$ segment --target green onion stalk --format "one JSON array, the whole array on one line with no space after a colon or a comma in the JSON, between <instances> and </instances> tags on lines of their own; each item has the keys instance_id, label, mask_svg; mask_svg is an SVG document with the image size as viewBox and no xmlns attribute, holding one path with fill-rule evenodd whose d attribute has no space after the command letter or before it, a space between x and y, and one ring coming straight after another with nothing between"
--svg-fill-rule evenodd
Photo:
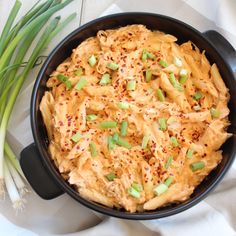
<instances>
[{"instance_id":1,"label":"green onion stalk","mask_svg":"<svg viewBox=\"0 0 236 236\"><path fill-rule=\"evenodd\" d=\"M24 205L23 195L27 192L26 183L25 185L26 180L19 164L19 162L11 147L6 139L7 126L16 100L24 82L30 71L34 66L41 53L47 46L56 34L62 30L69 22L75 18L76 14L74 13L67 17L61 24L59 15L50 21L43 32L41 33L41 29L48 21L53 14L73 1L74 0L67 0L63 1L59 0L49 0L40 4L39 1L14 25L13 24L22 4L19 0L16 0L1 34L0 39L0 197L3 197L5 193L4 184L15 209L22 209ZM35 38L39 33L42 35L41 36L27 61L25 60L25 56Z\"/></svg>"}]
</instances>

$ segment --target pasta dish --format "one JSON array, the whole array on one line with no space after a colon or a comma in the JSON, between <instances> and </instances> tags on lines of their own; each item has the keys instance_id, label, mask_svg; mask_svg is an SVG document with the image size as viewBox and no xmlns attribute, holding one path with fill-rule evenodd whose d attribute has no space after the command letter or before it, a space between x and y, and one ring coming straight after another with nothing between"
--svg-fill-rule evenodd
<instances>
[{"instance_id":1,"label":"pasta dish","mask_svg":"<svg viewBox=\"0 0 236 236\"><path fill-rule=\"evenodd\" d=\"M65 180L75 188L83 198L107 206L125 210L131 212L153 210L174 203L179 203L188 199L199 184L221 161L222 157L221 145L231 136L226 130L229 125L227 104L230 97L216 64L211 65L205 55L205 51L200 51L193 43L189 41L179 45L175 36L158 31L151 31L143 25L130 25L125 27L109 30L100 30L95 37L91 37L82 42L73 51L70 57L60 64L50 76L46 84L48 89L41 100L40 108L47 131L49 140L49 152L54 163Z\"/></svg>"}]
</instances>

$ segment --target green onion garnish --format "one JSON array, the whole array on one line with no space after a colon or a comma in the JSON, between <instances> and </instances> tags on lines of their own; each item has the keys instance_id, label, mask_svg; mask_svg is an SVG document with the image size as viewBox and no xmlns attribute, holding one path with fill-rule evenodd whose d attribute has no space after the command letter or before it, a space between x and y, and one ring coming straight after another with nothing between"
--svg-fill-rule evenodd
<instances>
[{"instance_id":1,"label":"green onion garnish","mask_svg":"<svg viewBox=\"0 0 236 236\"><path fill-rule=\"evenodd\" d=\"M130 195L136 198L140 198L140 192L135 189L132 187L131 186L128 190L129 195Z\"/></svg>"},{"instance_id":2,"label":"green onion garnish","mask_svg":"<svg viewBox=\"0 0 236 236\"><path fill-rule=\"evenodd\" d=\"M111 69L112 70L117 70L119 67L119 65L114 62L110 62L107 64L107 68Z\"/></svg>"},{"instance_id":3,"label":"green onion garnish","mask_svg":"<svg viewBox=\"0 0 236 236\"><path fill-rule=\"evenodd\" d=\"M82 137L81 133L79 132L78 132L72 136L71 139L72 140L75 142L78 142Z\"/></svg>"},{"instance_id":4,"label":"green onion garnish","mask_svg":"<svg viewBox=\"0 0 236 236\"><path fill-rule=\"evenodd\" d=\"M173 72L171 72L169 78L170 81L174 88L175 88L182 92L183 90L183 88L176 79L176 78Z\"/></svg>"},{"instance_id":5,"label":"green onion garnish","mask_svg":"<svg viewBox=\"0 0 236 236\"><path fill-rule=\"evenodd\" d=\"M112 136L108 136L107 143L108 147L108 151L109 149L110 151L114 149L115 144L113 140Z\"/></svg>"},{"instance_id":6,"label":"green onion garnish","mask_svg":"<svg viewBox=\"0 0 236 236\"><path fill-rule=\"evenodd\" d=\"M122 109L128 109L129 107L129 103L127 102L119 102L118 105L119 108Z\"/></svg>"},{"instance_id":7,"label":"green onion garnish","mask_svg":"<svg viewBox=\"0 0 236 236\"><path fill-rule=\"evenodd\" d=\"M156 58L155 57L154 54L151 53L147 51L146 54L147 52L147 58L152 59Z\"/></svg>"},{"instance_id":8,"label":"green onion garnish","mask_svg":"<svg viewBox=\"0 0 236 236\"><path fill-rule=\"evenodd\" d=\"M86 118L87 121L93 121L97 119L97 115L93 114L89 114L91 115L87 115Z\"/></svg>"},{"instance_id":9,"label":"green onion garnish","mask_svg":"<svg viewBox=\"0 0 236 236\"><path fill-rule=\"evenodd\" d=\"M144 63L147 59L152 59L156 57L151 53L149 52L145 49L144 49L142 53L142 57L141 58Z\"/></svg>"},{"instance_id":10,"label":"green onion garnish","mask_svg":"<svg viewBox=\"0 0 236 236\"><path fill-rule=\"evenodd\" d=\"M125 137L127 133L128 123L127 121L122 121L121 126L121 132L120 133L122 137Z\"/></svg>"},{"instance_id":11,"label":"green onion garnish","mask_svg":"<svg viewBox=\"0 0 236 236\"><path fill-rule=\"evenodd\" d=\"M92 157L96 157L97 156L97 152L95 143L93 142L91 142L90 145L90 149L91 155Z\"/></svg>"},{"instance_id":12,"label":"green onion garnish","mask_svg":"<svg viewBox=\"0 0 236 236\"><path fill-rule=\"evenodd\" d=\"M157 94L158 98L161 102L164 102L165 101L165 97L163 91L162 90L158 88L157 90Z\"/></svg>"},{"instance_id":13,"label":"green onion garnish","mask_svg":"<svg viewBox=\"0 0 236 236\"><path fill-rule=\"evenodd\" d=\"M150 138L149 135L145 135L142 140L142 144L141 145L142 149L146 149Z\"/></svg>"},{"instance_id":14,"label":"green onion garnish","mask_svg":"<svg viewBox=\"0 0 236 236\"><path fill-rule=\"evenodd\" d=\"M104 177L106 177L108 181L112 181L116 178L117 178L116 174L112 172L111 172Z\"/></svg>"},{"instance_id":15,"label":"green onion garnish","mask_svg":"<svg viewBox=\"0 0 236 236\"><path fill-rule=\"evenodd\" d=\"M136 81L135 80L132 80L128 81L126 88L127 91L134 91L136 88Z\"/></svg>"},{"instance_id":16,"label":"green onion garnish","mask_svg":"<svg viewBox=\"0 0 236 236\"><path fill-rule=\"evenodd\" d=\"M192 94L192 98L195 100L199 100L202 96L202 93L198 91L199 92L196 92L193 96Z\"/></svg>"},{"instance_id":17,"label":"green onion garnish","mask_svg":"<svg viewBox=\"0 0 236 236\"><path fill-rule=\"evenodd\" d=\"M67 90L70 90L72 86L71 82L67 79L70 79L68 77L61 74L59 74L58 76L57 74L57 79L65 84Z\"/></svg>"},{"instance_id":18,"label":"green onion garnish","mask_svg":"<svg viewBox=\"0 0 236 236\"><path fill-rule=\"evenodd\" d=\"M124 147L128 149L130 149L132 147L130 143L124 139L123 139L119 137L117 141L116 142L117 145Z\"/></svg>"},{"instance_id":19,"label":"green onion garnish","mask_svg":"<svg viewBox=\"0 0 236 236\"><path fill-rule=\"evenodd\" d=\"M83 75L83 69L82 68L78 68L74 73L76 76L80 76Z\"/></svg>"},{"instance_id":20,"label":"green onion garnish","mask_svg":"<svg viewBox=\"0 0 236 236\"><path fill-rule=\"evenodd\" d=\"M201 106L200 105L197 105L193 106L193 108L196 112L197 111L201 110Z\"/></svg>"},{"instance_id":21,"label":"green onion garnish","mask_svg":"<svg viewBox=\"0 0 236 236\"><path fill-rule=\"evenodd\" d=\"M170 155L167 160L166 165L165 163L165 168L168 169L172 163L173 161L173 157L174 156Z\"/></svg>"},{"instance_id":22,"label":"green onion garnish","mask_svg":"<svg viewBox=\"0 0 236 236\"><path fill-rule=\"evenodd\" d=\"M172 136L170 139L171 142L174 147L178 147L179 145L178 141L177 141L176 137Z\"/></svg>"},{"instance_id":23,"label":"green onion garnish","mask_svg":"<svg viewBox=\"0 0 236 236\"><path fill-rule=\"evenodd\" d=\"M173 62L177 67L181 67L182 66L182 62L180 58L176 57L174 57Z\"/></svg>"},{"instance_id":24,"label":"green onion garnish","mask_svg":"<svg viewBox=\"0 0 236 236\"><path fill-rule=\"evenodd\" d=\"M203 169L205 167L205 163L202 161L198 161L200 162L197 162L190 164L190 169L191 167L192 171L197 171L195 170Z\"/></svg>"},{"instance_id":25,"label":"green onion garnish","mask_svg":"<svg viewBox=\"0 0 236 236\"><path fill-rule=\"evenodd\" d=\"M117 142L119 138L119 134L117 132L113 134L115 135L112 136L112 140L115 142Z\"/></svg>"},{"instance_id":26,"label":"green onion garnish","mask_svg":"<svg viewBox=\"0 0 236 236\"><path fill-rule=\"evenodd\" d=\"M212 118L219 118L220 114L220 111L214 108L211 108L210 111Z\"/></svg>"},{"instance_id":27,"label":"green onion garnish","mask_svg":"<svg viewBox=\"0 0 236 236\"><path fill-rule=\"evenodd\" d=\"M168 187L170 186L173 181L173 177L169 177L165 180L164 184Z\"/></svg>"},{"instance_id":28,"label":"green onion garnish","mask_svg":"<svg viewBox=\"0 0 236 236\"><path fill-rule=\"evenodd\" d=\"M77 90L81 90L83 87L87 85L87 80L84 78L82 76L76 85L75 88Z\"/></svg>"},{"instance_id":29,"label":"green onion garnish","mask_svg":"<svg viewBox=\"0 0 236 236\"><path fill-rule=\"evenodd\" d=\"M110 81L110 76L107 72L106 74L103 74L101 79L99 83L101 85L105 85L109 84L111 80Z\"/></svg>"},{"instance_id":30,"label":"green onion garnish","mask_svg":"<svg viewBox=\"0 0 236 236\"><path fill-rule=\"evenodd\" d=\"M150 82L152 77L152 72L149 68L148 70L146 70L145 74L146 82Z\"/></svg>"},{"instance_id":31,"label":"green onion garnish","mask_svg":"<svg viewBox=\"0 0 236 236\"><path fill-rule=\"evenodd\" d=\"M165 118L159 118L158 121L159 125L161 130L164 131L167 129L167 121L166 123L167 119Z\"/></svg>"},{"instance_id":32,"label":"green onion garnish","mask_svg":"<svg viewBox=\"0 0 236 236\"><path fill-rule=\"evenodd\" d=\"M193 157L194 151L193 149L189 148L186 155L187 157L187 158L191 159Z\"/></svg>"},{"instance_id":33,"label":"green onion garnish","mask_svg":"<svg viewBox=\"0 0 236 236\"><path fill-rule=\"evenodd\" d=\"M97 61L96 57L93 55L89 58L89 60L88 61L91 67L94 67Z\"/></svg>"},{"instance_id":34,"label":"green onion garnish","mask_svg":"<svg viewBox=\"0 0 236 236\"><path fill-rule=\"evenodd\" d=\"M100 127L105 129L106 128L113 128L117 127L117 122L113 121L104 121L100 123Z\"/></svg>"},{"instance_id":35,"label":"green onion garnish","mask_svg":"<svg viewBox=\"0 0 236 236\"><path fill-rule=\"evenodd\" d=\"M139 192L143 191L143 188L141 184L135 182L130 186L133 188L137 191Z\"/></svg>"},{"instance_id":36,"label":"green onion garnish","mask_svg":"<svg viewBox=\"0 0 236 236\"><path fill-rule=\"evenodd\" d=\"M160 184L153 190L156 195L159 196L168 190L168 186L166 184L162 183Z\"/></svg>"},{"instance_id":37,"label":"green onion garnish","mask_svg":"<svg viewBox=\"0 0 236 236\"><path fill-rule=\"evenodd\" d=\"M181 69L179 73L180 77L180 78L179 82L180 80L180 84L183 84L181 85L185 84L188 79L188 71L185 69Z\"/></svg>"},{"instance_id":38,"label":"green onion garnish","mask_svg":"<svg viewBox=\"0 0 236 236\"><path fill-rule=\"evenodd\" d=\"M169 66L168 65L166 61L162 60L160 60L159 63L161 66L165 68Z\"/></svg>"}]
</instances>

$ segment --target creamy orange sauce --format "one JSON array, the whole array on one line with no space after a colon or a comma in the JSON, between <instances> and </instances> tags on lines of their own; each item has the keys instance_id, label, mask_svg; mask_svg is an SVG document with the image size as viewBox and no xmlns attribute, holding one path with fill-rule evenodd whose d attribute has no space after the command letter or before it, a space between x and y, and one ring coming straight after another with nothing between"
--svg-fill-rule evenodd
<instances>
[{"instance_id":1,"label":"creamy orange sauce","mask_svg":"<svg viewBox=\"0 0 236 236\"><path fill-rule=\"evenodd\" d=\"M211 65L207 59L204 52L200 52L198 48L189 42L178 45L174 36L157 31L151 31L142 25L132 25L113 30L99 31L96 37L92 37L86 40L73 50L72 55L59 65L51 75L47 82L48 91L43 96L40 107L50 140L49 151L59 171L67 181L77 189L81 196L89 200L97 202L110 207L124 208L130 212L150 210L173 203L184 201L190 197L197 185L220 163L222 156L221 146L230 135L225 131L229 124L228 117L229 111L227 104L230 96L215 64ZM128 125L126 134L122 139L129 143L130 147L124 147L113 140L113 149L109 148L108 137L112 137L116 133L120 134L122 121L127 121ZM155 189L171 177L172 181L165 191L160 193ZM114 121L118 123L115 128L101 128L100 124L104 121ZM100 84L101 77L106 73L110 75L110 81L105 85ZM129 192L134 184L139 184L138 195L134 196ZM136 81L136 87L132 92L126 88L129 81ZM118 67L115 71L107 67L110 62L116 63ZM192 164L201 162L203 166L193 171ZM94 67L89 64L89 58L93 55L96 59ZM88 81L81 89L77 88L79 80ZM73 135L80 133L80 140L73 140ZM87 120L90 114L97 116L95 120ZM96 154L92 155L91 144L95 146ZM120 109L120 102L127 105L126 109ZM107 175L112 173L115 177L108 181ZM63 75L67 82L58 79L58 75ZM162 126L159 118L163 118L166 128ZM158 95L157 90L161 90L164 99ZM151 78L146 77L147 69L151 74ZM187 75L183 81L183 69ZM148 137L146 145L144 145L144 137ZM164 66L159 61L163 61L168 65ZM175 82L170 78L174 75ZM150 56L144 56L148 52Z\"/></svg>"}]
</instances>

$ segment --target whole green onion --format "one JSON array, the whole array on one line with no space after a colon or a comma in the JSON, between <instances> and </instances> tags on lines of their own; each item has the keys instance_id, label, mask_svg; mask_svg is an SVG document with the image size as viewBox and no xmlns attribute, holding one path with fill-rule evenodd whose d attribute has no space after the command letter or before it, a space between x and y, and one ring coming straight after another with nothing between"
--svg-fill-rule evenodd
<instances>
[{"instance_id":1,"label":"whole green onion","mask_svg":"<svg viewBox=\"0 0 236 236\"><path fill-rule=\"evenodd\" d=\"M114 62L110 62L107 64L107 68L111 69L112 70L117 70L119 67L119 65Z\"/></svg>"},{"instance_id":2,"label":"whole green onion","mask_svg":"<svg viewBox=\"0 0 236 236\"><path fill-rule=\"evenodd\" d=\"M132 80L128 81L126 88L127 91L134 91L136 88L136 81L135 80Z\"/></svg>"},{"instance_id":3,"label":"whole green onion","mask_svg":"<svg viewBox=\"0 0 236 236\"><path fill-rule=\"evenodd\" d=\"M197 162L190 164L190 169L191 167L192 171L197 171L195 170L203 169L205 167L205 163L202 161L198 161L200 162Z\"/></svg>"},{"instance_id":4,"label":"whole green onion","mask_svg":"<svg viewBox=\"0 0 236 236\"><path fill-rule=\"evenodd\" d=\"M94 67L96 65L97 61L96 57L93 55L89 58L89 60L88 61L91 67Z\"/></svg>"},{"instance_id":5,"label":"whole green onion","mask_svg":"<svg viewBox=\"0 0 236 236\"><path fill-rule=\"evenodd\" d=\"M107 128L113 128L117 127L117 122L113 121L104 121L100 123L100 127L104 129Z\"/></svg>"},{"instance_id":6,"label":"whole green onion","mask_svg":"<svg viewBox=\"0 0 236 236\"><path fill-rule=\"evenodd\" d=\"M164 102L165 101L165 97L163 91L162 90L158 88L157 90L157 94L158 98L161 102Z\"/></svg>"},{"instance_id":7,"label":"whole green onion","mask_svg":"<svg viewBox=\"0 0 236 236\"><path fill-rule=\"evenodd\" d=\"M111 82L110 77L111 76L107 73L105 74L103 74L101 79L99 83L101 85L106 85L110 83Z\"/></svg>"},{"instance_id":8,"label":"whole green onion","mask_svg":"<svg viewBox=\"0 0 236 236\"><path fill-rule=\"evenodd\" d=\"M79 81L77 83L75 87L76 90L80 90L87 85L88 82L87 81L84 77L81 77Z\"/></svg>"},{"instance_id":9,"label":"whole green onion","mask_svg":"<svg viewBox=\"0 0 236 236\"><path fill-rule=\"evenodd\" d=\"M121 132L120 133L122 137L125 137L127 133L128 123L127 121L122 121L121 126Z\"/></svg>"}]
</instances>

